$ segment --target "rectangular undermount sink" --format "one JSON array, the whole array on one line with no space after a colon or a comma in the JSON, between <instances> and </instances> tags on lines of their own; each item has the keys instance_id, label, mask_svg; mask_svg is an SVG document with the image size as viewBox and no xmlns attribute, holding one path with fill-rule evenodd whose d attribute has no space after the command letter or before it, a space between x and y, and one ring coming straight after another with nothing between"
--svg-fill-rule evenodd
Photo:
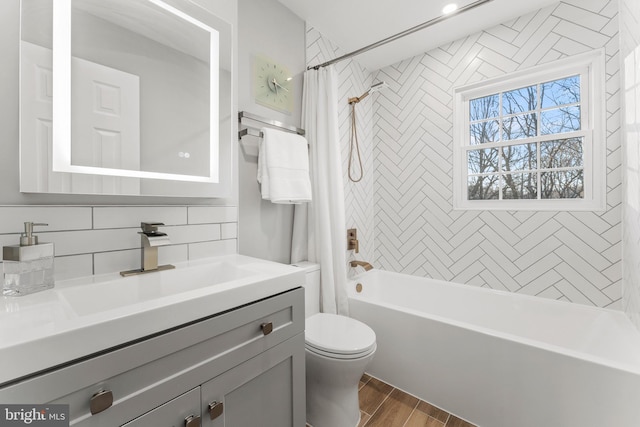
<instances>
[{"instance_id":1,"label":"rectangular undermount sink","mask_svg":"<svg viewBox=\"0 0 640 427\"><path fill-rule=\"evenodd\" d=\"M116 309L131 305L148 302L182 293L205 288L210 292L212 286L220 286L229 285L241 279L259 275L259 272L246 269L225 261L149 273L81 286L62 287L57 290L61 298L79 316L89 315L104 311Z\"/></svg>"}]
</instances>

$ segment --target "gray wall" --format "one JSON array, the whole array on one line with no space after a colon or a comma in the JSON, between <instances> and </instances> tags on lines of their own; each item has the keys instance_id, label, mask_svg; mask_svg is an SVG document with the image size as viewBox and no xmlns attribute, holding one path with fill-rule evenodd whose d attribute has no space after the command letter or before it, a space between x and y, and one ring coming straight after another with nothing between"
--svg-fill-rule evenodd
<instances>
[{"instance_id":1,"label":"gray wall","mask_svg":"<svg viewBox=\"0 0 640 427\"><path fill-rule=\"evenodd\" d=\"M301 102L303 73L305 68L305 23L276 0L239 0L238 4L239 24L238 28L239 50L238 94L240 111L246 111L295 126L300 127ZM276 205L261 199L259 185L256 180L257 171L258 139L247 135L239 144L239 184L240 188L239 213L239 252L243 254L285 263L289 263L293 213L293 205ZM293 113L289 115L256 104L253 94L252 63L254 55L265 56L287 67L293 75L293 88L295 100Z\"/></svg>"}]
</instances>

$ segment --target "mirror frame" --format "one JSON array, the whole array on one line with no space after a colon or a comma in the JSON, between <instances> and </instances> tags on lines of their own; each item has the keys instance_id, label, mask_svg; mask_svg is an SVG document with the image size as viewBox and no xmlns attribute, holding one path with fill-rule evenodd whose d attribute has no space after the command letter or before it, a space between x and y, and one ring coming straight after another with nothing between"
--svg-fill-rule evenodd
<instances>
[{"instance_id":1,"label":"mirror frame","mask_svg":"<svg viewBox=\"0 0 640 427\"><path fill-rule=\"evenodd\" d=\"M220 39L219 32L192 16L161 0L146 0L151 3L180 18L206 31L210 34L210 145L210 165L209 176L200 176L87 166L73 165L71 161L71 41L72 24L71 20L72 0L53 0L53 52L53 69L57 71L53 73L53 118L52 139L53 143L52 160L52 168L55 172L78 173L96 175L141 178L216 184L220 182L219 100L219 71Z\"/></svg>"}]
</instances>

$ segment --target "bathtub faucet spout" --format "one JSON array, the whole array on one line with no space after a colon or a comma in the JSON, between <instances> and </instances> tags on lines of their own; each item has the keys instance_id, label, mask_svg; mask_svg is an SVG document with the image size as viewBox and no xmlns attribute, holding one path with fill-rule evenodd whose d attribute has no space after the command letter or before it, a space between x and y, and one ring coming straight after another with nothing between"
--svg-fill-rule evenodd
<instances>
[{"instance_id":1,"label":"bathtub faucet spout","mask_svg":"<svg viewBox=\"0 0 640 427\"><path fill-rule=\"evenodd\" d=\"M373 267L370 263L363 261L352 260L351 262L350 260L350 266L356 268L354 267L360 266L362 267L367 271L371 270Z\"/></svg>"}]
</instances>

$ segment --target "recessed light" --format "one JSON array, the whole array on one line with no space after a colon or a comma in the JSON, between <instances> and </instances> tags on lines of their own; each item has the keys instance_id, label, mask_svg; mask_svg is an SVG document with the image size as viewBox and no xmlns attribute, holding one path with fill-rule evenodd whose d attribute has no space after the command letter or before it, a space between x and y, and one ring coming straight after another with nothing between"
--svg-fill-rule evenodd
<instances>
[{"instance_id":1,"label":"recessed light","mask_svg":"<svg viewBox=\"0 0 640 427\"><path fill-rule=\"evenodd\" d=\"M457 4L451 3L443 7L442 12L444 14L449 14L457 10L458 8Z\"/></svg>"}]
</instances>

